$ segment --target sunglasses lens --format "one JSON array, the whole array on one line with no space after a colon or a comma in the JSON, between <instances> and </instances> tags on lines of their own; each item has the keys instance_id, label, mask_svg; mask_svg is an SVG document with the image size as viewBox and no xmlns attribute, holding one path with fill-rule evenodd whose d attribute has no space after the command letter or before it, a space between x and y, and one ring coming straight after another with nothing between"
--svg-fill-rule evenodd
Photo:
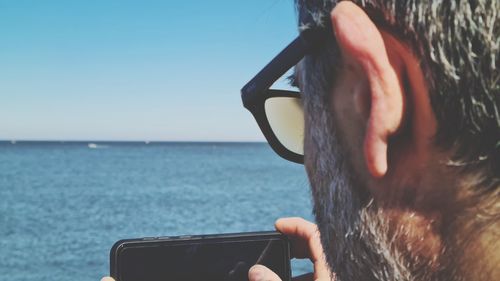
<instances>
[{"instance_id":1,"label":"sunglasses lens","mask_svg":"<svg viewBox=\"0 0 500 281\"><path fill-rule=\"evenodd\" d=\"M274 134L282 145L287 149L296 154L303 155L304 137L304 115L300 97L273 97L267 99L265 102L265 113L270 126Z\"/></svg>"}]
</instances>

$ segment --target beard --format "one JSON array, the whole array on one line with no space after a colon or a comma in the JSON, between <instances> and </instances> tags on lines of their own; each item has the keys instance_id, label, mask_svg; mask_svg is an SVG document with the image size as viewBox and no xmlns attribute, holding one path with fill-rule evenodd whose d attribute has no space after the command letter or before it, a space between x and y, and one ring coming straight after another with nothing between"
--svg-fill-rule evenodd
<instances>
[{"instance_id":1,"label":"beard","mask_svg":"<svg viewBox=\"0 0 500 281\"><path fill-rule=\"evenodd\" d=\"M398 210L397 216L389 209L377 206L367 189L362 176L357 174L349 159L348 151L334 125L334 115L328 107L329 103L320 97L309 96L305 102L306 122L305 148L307 152L305 159L306 168L310 180L314 206L313 211L317 223L326 260L331 270L339 281L403 280L463 280L449 262L446 267L439 261L441 252L433 256L426 256L426 248L420 249L420 254L409 246L405 239L412 230L396 218L405 214L405 210ZM424 233L419 233L418 241L422 244L433 238ZM414 212L407 211L407 215L413 218Z\"/></svg>"}]
</instances>

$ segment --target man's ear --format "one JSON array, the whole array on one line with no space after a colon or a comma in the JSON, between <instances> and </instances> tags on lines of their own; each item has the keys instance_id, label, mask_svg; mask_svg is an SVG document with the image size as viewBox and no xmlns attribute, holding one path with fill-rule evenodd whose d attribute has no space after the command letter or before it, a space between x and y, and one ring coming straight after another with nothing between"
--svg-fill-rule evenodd
<instances>
[{"instance_id":1,"label":"man's ear","mask_svg":"<svg viewBox=\"0 0 500 281\"><path fill-rule=\"evenodd\" d=\"M367 103L368 117L364 139L364 148L365 160L368 170L372 176L379 178L386 174L388 167L388 139L394 135L403 122L404 108L404 93L400 77L401 73L394 64L394 59L390 58L381 32L362 9L349 1L341 1L333 10L331 14L332 27L343 56L360 68L367 79L368 83Z\"/></svg>"}]
</instances>

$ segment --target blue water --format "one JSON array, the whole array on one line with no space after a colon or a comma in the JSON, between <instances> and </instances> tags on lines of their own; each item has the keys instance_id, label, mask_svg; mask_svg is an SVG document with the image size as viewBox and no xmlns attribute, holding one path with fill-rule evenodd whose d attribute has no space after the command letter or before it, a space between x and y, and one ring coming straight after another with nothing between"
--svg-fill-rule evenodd
<instances>
[{"instance_id":1,"label":"blue water","mask_svg":"<svg viewBox=\"0 0 500 281\"><path fill-rule=\"evenodd\" d=\"M311 203L308 183L303 166L288 162L277 157L266 144L194 143L98 143L89 147L88 143L19 143L0 142L0 280L38 280L63 281L98 280L109 273L109 249L117 239L138 237L271 230L275 219L285 216L300 216L311 219ZM294 274L304 273L311 267L307 262L293 262Z\"/></svg>"}]
</instances>

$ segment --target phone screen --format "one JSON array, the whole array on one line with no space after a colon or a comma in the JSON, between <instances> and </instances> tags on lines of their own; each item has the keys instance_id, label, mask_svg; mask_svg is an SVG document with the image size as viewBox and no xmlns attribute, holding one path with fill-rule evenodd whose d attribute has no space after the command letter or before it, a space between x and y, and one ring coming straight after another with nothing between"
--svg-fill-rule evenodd
<instances>
[{"instance_id":1,"label":"phone screen","mask_svg":"<svg viewBox=\"0 0 500 281\"><path fill-rule=\"evenodd\" d=\"M217 241L190 241L179 243L160 242L156 243L147 243L143 245L127 246L122 247L117 253L117 277L118 281L164 281L168 280L185 281L203 281L208 280L233 281L248 280L248 269L255 264L263 264L272 270L284 280L289 280L289 266L288 241L277 238L263 240Z\"/></svg>"}]
</instances>

